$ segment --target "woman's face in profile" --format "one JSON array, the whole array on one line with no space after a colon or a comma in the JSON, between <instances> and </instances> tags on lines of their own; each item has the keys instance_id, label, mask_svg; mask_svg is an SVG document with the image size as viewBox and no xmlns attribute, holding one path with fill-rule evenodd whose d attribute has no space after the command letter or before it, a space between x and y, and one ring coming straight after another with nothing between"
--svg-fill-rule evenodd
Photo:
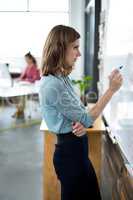
<instances>
[{"instance_id":1,"label":"woman's face in profile","mask_svg":"<svg viewBox=\"0 0 133 200\"><path fill-rule=\"evenodd\" d=\"M74 66L75 63L78 57L82 55L81 54L79 50L79 40L77 40L74 42L69 44L66 52L66 64L69 66Z\"/></svg>"}]
</instances>

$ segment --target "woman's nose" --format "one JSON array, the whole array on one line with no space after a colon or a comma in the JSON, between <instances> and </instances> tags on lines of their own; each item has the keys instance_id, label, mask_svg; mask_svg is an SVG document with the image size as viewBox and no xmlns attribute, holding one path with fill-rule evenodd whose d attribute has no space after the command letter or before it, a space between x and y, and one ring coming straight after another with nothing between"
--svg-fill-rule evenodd
<instances>
[{"instance_id":1,"label":"woman's nose","mask_svg":"<svg viewBox=\"0 0 133 200\"><path fill-rule=\"evenodd\" d=\"M78 57L82 56L81 55L80 51L78 51Z\"/></svg>"}]
</instances>

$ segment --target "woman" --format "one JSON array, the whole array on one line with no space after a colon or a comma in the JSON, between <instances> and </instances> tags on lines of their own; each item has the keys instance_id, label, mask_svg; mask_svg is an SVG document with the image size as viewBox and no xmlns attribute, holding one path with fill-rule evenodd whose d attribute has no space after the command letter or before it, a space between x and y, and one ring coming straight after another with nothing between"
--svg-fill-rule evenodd
<instances>
[{"instance_id":1,"label":"woman","mask_svg":"<svg viewBox=\"0 0 133 200\"><path fill-rule=\"evenodd\" d=\"M27 64L27 65L25 69L22 73L19 79L21 81L26 81L32 83L36 82L35 81L40 79L39 69L37 67L37 63L35 58L30 52L25 55L25 60Z\"/></svg>"},{"instance_id":2,"label":"woman","mask_svg":"<svg viewBox=\"0 0 133 200\"><path fill-rule=\"evenodd\" d=\"M50 131L57 135L57 144L55 145L55 149L53 161L55 170L58 178L61 184L61 200L87 200L91 199L100 200L101 198L97 180L93 167L88 157L88 141L87 136L85 133L85 129L92 125L94 121L100 114L113 95L120 87L122 83L122 78L118 70L114 70L111 74L109 88L92 109L86 112L85 107L77 96L74 90L68 75L70 74L78 57L81 55L79 51L79 40L80 36L78 32L73 28L61 25L57 25L51 30L47 38L44 48L42 58L42 75L39 94L43 117L47 124L49 131Z\"/></svg>"},{"instance_id":3,"label":"woman","mask_svg":"<svg viewBox=\"0 0 133 200\"><path fill-rule=\"evenodd\" d=\"M40 75L39 70L37 67L37 63L35 58L30 52L25 55L25 60L27 64L26 68L24 70L20 76L17 80L19 81L23 81L31 83L34 83L35 81L40 79ZM25 101L25 99L23 95L19 100L20 101L16 106L17 110L15 112L12 116L12 117L17 118L24 118Z\"/></svg>"}]
</instances>

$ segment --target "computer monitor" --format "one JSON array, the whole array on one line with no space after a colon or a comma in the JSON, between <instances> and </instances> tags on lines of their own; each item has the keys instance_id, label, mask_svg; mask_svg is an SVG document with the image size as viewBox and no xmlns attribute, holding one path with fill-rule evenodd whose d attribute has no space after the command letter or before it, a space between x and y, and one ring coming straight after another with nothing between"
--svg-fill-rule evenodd
<instances>
[{"instance_id":1,"label":"computer monitor","mask_svg":"<svg viewBox=\"0 0 133 200\"><path fill-rule=\"evenodd\" d=\"M0 63L0 87L11 87L12 85L12 81L13 83L11 75L9 71L8 64L4 63Z\"/></svg>"}]
</instances>

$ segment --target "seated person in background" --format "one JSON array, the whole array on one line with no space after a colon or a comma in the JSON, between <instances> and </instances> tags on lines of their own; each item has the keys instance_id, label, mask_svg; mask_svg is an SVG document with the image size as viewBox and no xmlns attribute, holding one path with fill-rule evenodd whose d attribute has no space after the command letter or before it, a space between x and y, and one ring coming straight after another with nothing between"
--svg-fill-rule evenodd
<instances>
[{"instance_id":1,"label":"seated person in background","mask_svg":"<svg viewBox=\"0 0 133 200\"><path fill-rule=\"evenodd\" d=\"M27 64L27 66L18 79L18 81L26 81L30 83L34 83L35 81L40 79L40 75L39 70L37 66L37 62L34 56L33 56L30 52L25 55L25 60ZM12 117L17 118L24 118L24 112L25 104L25 100L24 96L23 96L19 98L19 102L16 107L17 108L16 112L12 115Z\"/></svg>"},{"instance_id":2,"label":"seated person in background","mask_svg":"<svg viewBox=\"0 0 133 200\"><path fill-rule=\"evenodd\" d=\"M35 58L30 52L25 55L25 60L27 64L27 67L25 69L22 73L19 79L21 81L27 81L31 83L34 83L35 81L40 79L40 75L39 70L37 67L37 63Z\"/></svg>"}]
</instances>

